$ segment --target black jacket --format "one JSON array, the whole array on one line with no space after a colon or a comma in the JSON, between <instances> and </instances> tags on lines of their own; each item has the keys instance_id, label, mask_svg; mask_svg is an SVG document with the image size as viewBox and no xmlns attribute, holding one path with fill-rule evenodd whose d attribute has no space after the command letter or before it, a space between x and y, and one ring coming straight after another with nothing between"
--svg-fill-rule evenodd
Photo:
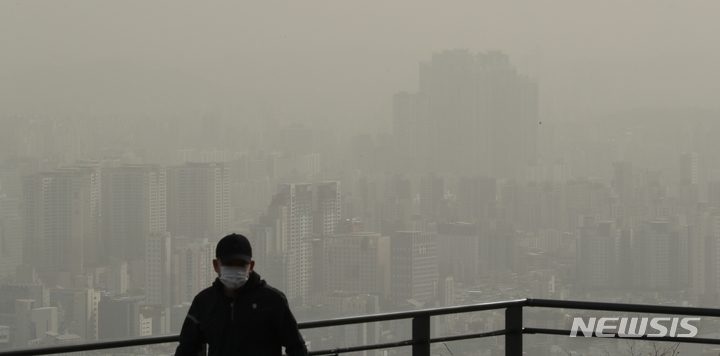
<instances>
[{"instance_id":1,"label":"black jacket","mask_svg":"<svg viewBox=\"0 0 720 356\"><path fill-rule=\"evenodd\" d=\"M277 289L270 287L257 273L252 272L246 284L241 287L233 300L224 295L222 282L216 279L212 286L200 292L194 299L184 322L180 335L180 343L174 355L196 356L205 343L209 345L208 356L223 355L251 355L255 356L268 355L282 355L281 345L285 347L287 355L291 356L308 354L304 341L298 330L297 323L289 308L285 295Z\"/></svg>"}]
</instances>

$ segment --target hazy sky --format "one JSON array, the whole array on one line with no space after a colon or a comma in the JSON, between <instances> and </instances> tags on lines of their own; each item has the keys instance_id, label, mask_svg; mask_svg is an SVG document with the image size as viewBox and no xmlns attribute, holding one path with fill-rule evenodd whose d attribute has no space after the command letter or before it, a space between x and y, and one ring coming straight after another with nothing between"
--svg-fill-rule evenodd
<instances>
[{"instance_id":1,"label":"hazy sky","mask_svg":"<svg viewBox=\"0 0 720 356\"><path fill-rule=\"evenodd\" d=\"M537 67L524 67L523 58L532 53L542 53L541 86L543 112L549 116L573 105L564 102L565 92L579 91L572 85L607 79L607 73L594 77L591 73L610 72L622 79L640 72L633 94L650 88L658 93L627 102L627 93L605 99L615 106L652 106L656 103L674 106L719 106L718 78L717 60L720 56L720 2L710 1L301 1L294 2L258 1L227 2L167 1L1 1L0 6L0 76L6 77L5 86L36 76L26 82L44 86L36 71L48 66L81 71L87 67L112 72L119 63L150 69L170 70L189 79L182 82L189 86L204 80L229 97L258 96L293 115L306 110L306 115L341 120L384 120L389 117L390 97L395 91L417 91L417 62L430 59L431 52L462 47L472 51L503 50L524 72ZM600 95L616 86L626 88L628 83L609 82L598 88ZM203 100L202 89L193 88L188 95ZM72 83L61 91L66 94L84 83ZM666 86L656 87L654 72ZM22 95L32 96L32 89ZM52 90L43 95L53 97ZM678 80L688 83L669 84Z\"/></svg>"}]
</instances>

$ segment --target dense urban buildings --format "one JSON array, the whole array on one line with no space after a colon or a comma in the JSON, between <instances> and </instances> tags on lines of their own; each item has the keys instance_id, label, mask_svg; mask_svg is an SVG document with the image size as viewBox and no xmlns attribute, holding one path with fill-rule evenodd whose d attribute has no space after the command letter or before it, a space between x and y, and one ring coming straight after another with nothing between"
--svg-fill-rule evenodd
<instances>
[{"instance_id":1,"label":"dense urban buildings","mask_svg":"<svg viewBox=\"0 0 720 356\"><path fill-rule=\"evenodd\" d=\"M714 306L720 299L720 165L713 157L720 144L704 132L720 132L719 122L689 114L667 119L681 130L685 142L670 150L665 143L673 136L656 128L658 118L641 114L587 123L539 122L539 82L517 71L508 55L493 51L474 54L464 49L438 52L420 66L418 91L390 95L392 132L348 134L324 125L300 124L271 111L250 117L216 113L198 113L194 129L175 127L171 118L156 118L147 124L174 138L161 145L141 125L122 127L113 120L0 117L0 348L60 344L178 332L193 298L217 278L212 264L218 239L231 232L245 234L252 242L255 271L284 294L300 321L529 297L698 306ZM390 322L306 332L311 349L408 339L409 326ZM433 331L440 335L498 330L503 324L502 312L483 315L449 315L434 321ZM529 313L528 324L562 328L565 314ZM538 337L539 343L558 356L564 340Z\"/></svg>"}]
</instances>

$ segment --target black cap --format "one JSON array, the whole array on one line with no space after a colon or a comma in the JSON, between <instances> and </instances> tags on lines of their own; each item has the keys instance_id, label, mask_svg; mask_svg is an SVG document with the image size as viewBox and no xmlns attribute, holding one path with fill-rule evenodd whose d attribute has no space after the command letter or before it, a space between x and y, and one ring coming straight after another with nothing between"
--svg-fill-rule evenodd
<instances>
[{"instance_id":1,"label":"black cap","mask_svg":"<svg viewBox=\"0 0 720 356\"><path fill-rule=\"evenodd\" d=\"M252 249L249 241L245 236L237 234L232 234L224 237L219 241L216 247L216 257L221 263L226 264L233 260L239 259L250 263L252 259Z\"/></svg>"}]
</instances>

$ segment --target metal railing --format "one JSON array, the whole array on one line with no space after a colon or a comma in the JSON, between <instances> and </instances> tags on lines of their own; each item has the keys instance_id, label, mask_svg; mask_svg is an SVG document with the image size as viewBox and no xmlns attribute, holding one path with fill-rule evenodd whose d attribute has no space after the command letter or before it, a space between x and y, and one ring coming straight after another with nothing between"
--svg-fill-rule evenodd
<instances>
[{"instance_id":1,"label":"metal railing","mask_svg":"<svg viewBox=\"0 0 720 356\"><path fill-rule=\"evenodd\" d=\"M505 352L506 356L521 356L523 352L523 334L570 335L571 330L523 327L523 307L530 307L640 313L714 317L720 317L720 309L688 307L664 306L541 299L520 299L507 301L379 314L312 321L299 323L299 329L309 329L407 319L412 320L412 334L411 339L396 342L311 351L309 355L338 355L344 353L412 346L412 356L430 356L431 344L505 335ZM505 309L505 329L495 331L434 338L431 337L430 317L452 314L457 314ZM143 337L128 339L44 347L16 349L7 351L0 351L0 356L20 356L43 355L129 347L178 342L179 335L172 335ZM652 337L653 341L666 341L687 343L720 345L720 339L677 337ZM647 339L647 335L633 337L623 337L623 339Z\"/></svg>"}]
</instances>

